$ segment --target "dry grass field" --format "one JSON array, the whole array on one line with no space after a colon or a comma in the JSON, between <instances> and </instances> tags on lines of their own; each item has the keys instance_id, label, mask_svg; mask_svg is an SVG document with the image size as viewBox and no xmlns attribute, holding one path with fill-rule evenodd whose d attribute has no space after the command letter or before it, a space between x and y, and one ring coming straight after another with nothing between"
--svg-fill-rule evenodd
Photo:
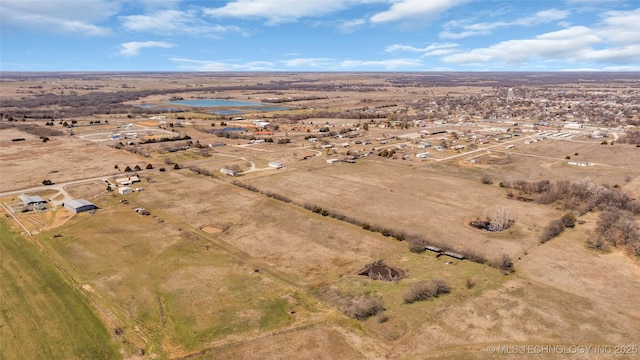
<instances>
[{"instance_id":1,"label":"dry grass field","mask_svg":"<svg viewBox=\"0 0 640 360\"><path fill-rule=\"evenodd\" d=\"M542 245L539 240L547 224L569 211L559 202L547 205L510 199L500 181L585 180L610 186L616 185L636 199L640 196L640 149L628 144L602 145L596 140L546 140L524 145L530 133L506 141L480 145L478 150L440 151L417 149L416 128L373 127L352 138L327 137L314 144L304 137L318 136L316 125L325 124L336 133L361 121L354 119L310 117L299 123L278 118L277 113L248 113L236 121L187 107L183 113L166 113L168 123L184 116L186 125L173 128L139 114L100 114L75 119L82 125L45 141L12 125L0 128L0 203L7 208L0 223L2 262L0 333L0 358L67 359L430 359L575 358L564 354L519 354L515 356L488 352L489 345L521 349L528 345L637 345L640 338L640 261L618 247L602 253L588 248L586 240L599 223L597 210L578 217L577 225ZM150 74L146 76L98 75L90 79L29 80L2 83L2 99L15 99L42 91L76 91L81 94L103 91L176 90L127 102L163 106L173 96L252 100L269 97L323 97L318 99L295 101L289 114L313 114L311 108L341 112L367 106L388 111L390 117L409 103L448 95L452 98L491 92L491 86L415 86L389 87L394 79L410 75L334 74L319 79L317 74L230 75L224 78L200 74ZM484 264L439 255L434 252L411 253L409 243L305 208L315 206L371 225L422 236L461 252L472 251L490 260ZM128 145L128 138L120 150L106 137L129 122L141 134L151 129L191 136L192 147L173 152L168 149L185 141ZM343 91L260 89L198 91L198 87L247 86L284 80L346 86ZM155 167L138 173L142 181L130 187L144 189L125 195L107 190L103 177L114 183L127 166ZM507 209L514 222L506 231L490 232L471 228L469 222L484 218L496 209ZM407 294L415 285L437 278L448 284L449 292L424 301L405 303ZM396 281L378 281L357 273L378 259L407 275ZM256 118L279 124L271 143L249 143ZM357 320L346 310L359 299L376 299L382 309L377 315ZM99 209L74 215L59 205L64 197L90 199ZM52 200L44 211L25 210L16 196L23 192ZM206 132L224 127L223 119L231 126L251 126L235 140ZM360 150L373 151L373 156L358 158L355 163L326 163ZM635 359L637 354L607 355L587 353L579 359ZM514 262L515 272L501 271L492 265L505 254ZM238 164L243 173L235 178L220 174L220 167ZM435 126L430 130L485 131L489 125L443 128ZM401 156L392 159L374 155L380 150L396 148ZM434 145L451 135L439 134L424 138ZM594 164L587 167L570 166L566 157ZM428 160L414 157L420 151L432 152ZM321 149L322 140L335 145L335 150ZM269 168L272 161L284 163L284 169ZM54 187L42 187L42 179L52 179ZM135 208L145 208L151 215L140 215ZM368 86L381 87L376 91L359 91ZM469 145L472 140L460 138L457 143ZM84 124L100 118L100 126ZM39 126L36 121L24 121L27 126ZM195 174L199 168L212 175ZM277 144L286 137L291 143Z\"/></svg>"},{"instance_id":2,"label":"dry grass field","mask_svg":"<svg viewBox=\"0 0 640 360\"><path fill-rule=\"evenodd\" d=\"M12 129L1 129L0 134L0 175L0 189L4 191L24 189L42 184L43 179L49 179L56 183L108 175L114 172L114 164L133 164L142 163L140 158L98 144L67 136L52 136L48 142L43 142L33 135ZM17 142L10 141L15 137L25 138L25 141Z\"/></svg>"},{"instance_id":3,"label":"dry grass field","mask_svg":"<svg viewBox=\"0 0 640 360\"><path fill-rule=\"evenodd\" d=\"M458 249L476 251L491 259L499 258L505 252L516 259L537 243L539 230L546 225L546 221L556 213L553 209L507 199L504 191L495 185L489 186L479 183L480 175L475 179L466 179L439 172L436 168L413 167L391 161L371 159L352 164L323 165L313 170L261 173L254 178L243 180L257 187L284 195L300 203L310 203L348 215L366 222L404 231L409 234L422 234ZM513 227L505 233L488 233L469 227L468 222L482 217L494 207L505 207L510 209L512 216L516 221Z\"/></svg>"}]
</instances>

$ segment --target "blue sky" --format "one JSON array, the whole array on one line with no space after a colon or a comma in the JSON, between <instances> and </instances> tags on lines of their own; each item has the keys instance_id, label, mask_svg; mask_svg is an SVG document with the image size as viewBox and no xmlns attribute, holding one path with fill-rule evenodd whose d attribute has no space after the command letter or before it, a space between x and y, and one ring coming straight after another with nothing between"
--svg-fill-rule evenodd
<instances>
[{"instance_id":1,"label":"blue sky","mask_svg":"<svg viewBox=\"0 0 640 360\"><path fill-rule=\"evenodd\" d=\"M640 0L511 0L213 0L209 1L165 0L0 0L0 70L5 71L567 71L640 71Z\"/></svg>"}]
</instances>

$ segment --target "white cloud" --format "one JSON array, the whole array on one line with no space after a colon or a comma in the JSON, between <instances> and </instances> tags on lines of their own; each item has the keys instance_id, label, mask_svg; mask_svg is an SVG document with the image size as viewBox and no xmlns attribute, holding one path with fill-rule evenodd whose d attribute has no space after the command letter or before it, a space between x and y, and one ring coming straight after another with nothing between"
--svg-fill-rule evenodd
<instances>
[{"instance_id":1,"label":"white cloud","mask_svg":"<svg viewBox=\"0 0 640 360\"><path fill-rule=\"evenodd\" d=\"M561 69L558 71L567 72L596 72L601 70L594 68L567 68L565 69Z\"/></svg>"},{"instance_id":2,"label":"white cloud","mask_svg":"<svg viewBox=\"0 0 640 360\"><path fill-rule=\"evenodd\" d=\"M244 63L235 63L211 60L196 60L184 58L170 58L170 61L181 64L178 68L191 71L269 71L274 70L274 63L267 61L255 61Z\"/></svg>"},{"instance_id":3,"label":"white cloud","mask_svg":"<svg viewBox=\"0 0 640 360\"><path fill-rule=\"evenodd\" d=\"M295 58L287 60L283 60L279 61L287 67L327 67L331 66L334 62L332 59L326 58Z\"/></svg>"},{"instance_id":4,"label":"white cloud","mask_svg":"<svg viewBox=\"0 0 640 360\"><path fill-rule=\"evenodd\" d=\"M319 1L307 0L236 0L228 3L221 7L215 8L208 8L204 10L205 14L216 17L230 17L247 18L254 17L267 19L267 24L272 25L287 22L293 22L304 17L317 17L322 16L349 8L351 6L365 3L380 2L387 2L390 0L323 0Z\"/></svg>"},{"instance_id":5,"label":"white cloud","mask_svg":"<svg viewBox=\"0 0 640 360\"><path fill-rule=\"evenodd\" d=\"M100 0L87 1L81 0L51 1L31 0L3 0L0 4L0 18L4 28L22 28L63 33L77 33L89 36L107 35L111 30L107 27L94 24L108 19L119 11L120 5L118 1Z\"/></svg>"},{"instance_id":6,"label":"white cloud","mask_svg":"<svg viewBox=\"0 0 640 360\"><path fill-rule=\"evenodd\" d=\"M629 65L627 66L615 66L605 67L601 70L608 71L620 71L622 72L633 71L635 72L640 71L640 66Z\"/></svg>"},{"instance_id":7,"label":"white cloud","mask_svg":"<svg viewBox=\"0 0 640 360\"><path fill-rule=\"evenodd\" d=\"M503 41L488 47L472 49L467 51L448 55L442 58L444 62L463 65L474 65L492 63L500 63L508 65L522 65L534 60L557 61L576 63L587 63L589 68L596 64L606 65L610 68L619 68L636 67L639 62L640 56L640 9L628 11L613 11L602 14L603 20L592 28L581 26L574 26L561 30L539 35L532 39L520 39Z\"/></svg>"},{"instance_id":8,"label":"white cloud","mask_svg":"<svg viewBox=\"0 0 640 360\"><path fill-rule=\"evenodd\" d=\"M121 54L131 56L138 55L140 50L146 48L172 48L173 44L167 42L157 41L146 41L144 42L130 42L122 43L121 46L122 48L120 52Z\"/></svg>"},{"instance_id":9,"label":"white cloud","mask_svg":"<svg viewBox=\"0 0 640 360\"><path fill-rule=\"evenodd\" d=\"M423 48L420 48L408 45L400 44L396 44L388 46L385 50L385 52L393 53L402 51L407 52L411 52L422 53L426 54L438 50L449 49L457 47L459 45L452 43L440 43L438 44L433 44Z\"/></svg>"},{"instance_id":10,"label":"white cloud","mask_svg":"<svg viewBox=\"0 0 640 360\"><path fill-rule=\"evenodd\" d=\"M485 35L498 28L512 26L532 26L557 21L564 19L569 15L568 11L553 9L540 11L533 15L519 18L511 21L486 22L478 23L469 23L466 21L451 21L444 25L446 29L439 34L441 38L458 39L472 36ZM462 30L457 32L452 29L461 28Z\"/></svg>"},{"instance_id":11,"label":"white cloud","mask_svg":"<svg viewBox=\"0 0 640 360\"><path fill-rule=\"evenodd\" d=\"M584 52L584 59L592 61L607 63L630 64L635 64L640 63L640 43L635 45L625 46L608 48L599 50L589 50Z\"/></svg>"},{"instance_id":12,"label":"white cloud","mask_svg":"<svg viewBox=\"0 0 640 360\"><path fill-rule=\"evenodd\" d=\"M338 25L338 30L344 33L348 33L352 32L363 25L367 23L365 19L355 19L351 20L345 21Z\"/></svg>"},{"instance_id":13,"label":"white cloud","mask_svg":"<svg viewBox=\"0 0 640 360\"><path fill-rule=\"evenodd\" d=\"M526 62L533 58L548 58L557 59L578 58L584 50L589 48L592 45L603 41L600 37L596 36L592 30L586 27L580 26L540 35L533 39L515 40L504 41L489 47L474 49L470 51L447 56L442 59L446 62L460 64L472 64L491 61L502 61L509 64L521 64Z\"/></svg>"},{"instance_id":14,"label":"white cloud","mask_svg":"<svg viewBox=\"0 0 640 360\"><path fill-rule=\"evenodd\" d=\"M421 66L422 64L419 60L415 59L392 59L388 60L347 60L339 62L338 67L344 69L359 69L369 67L376 68L383 68L387 70L395 70L405 68L413 68L417 66Z\"/></svg>"},{"instance_id":15,"label":"white cloud","mask_svg":"<svg viewBox=\"0 0 640 360\"><path fill-rule=\"evenodd\" d=\"M147 32L156 34L171 35L177 34L198 35L208 35L215 36L215 34L231 31L240 31L240 28L233 26L212 25L199 18L197 12L192 10L188 11L172 10L161 10L145 15L133 15L120 17L126 30L138 32Z\"/></svg>"},{"instance_id":16,"label":"white cloud","mask_svg":"<svg viewBox=\"0 0 640 360\"><path fill-rule=\"evenodd\" d=\"M598 28L599 33L608 40L620 44L637 44L640 40L640 8L630 11L614 11L606 12L603 25Z\"/></svg>"},{"instance_id":17,"label":"white cloud","mask_svg":"<svg viewBox=\"0 0 640 360\"><path fill-rule=\"evenodd\" d=\"M172 8L178 5L182 0L135 0L135 2L141 3L145 8L149 9L168 8Z\"/></svg>"},{"instance_id":18,"label":"white cloud","mask_svg":"<svg viewBox=\"0 0 640 360\"><path fill-rule=\"evenodd\" d=\"M359 70L364 68L368 68L394 70L406 68L414 68L422 65L420 61L415 59L366 60L340 60L329 58L302 58L273 61L255 61L243 63L233 61L205 60L196 60L184 58L171 58L170 61L180 64L178 68L193 71L282 71L297 69L306 70L334 71L339 70Z\"/></svg>"},{"instance_id":19,"label":"white cloud","mask_svg":"<svg viewBox=\"0 0 640 360\"><path fill-rule=\"evenodd\" d=\"M391 7L388 10L372 15L369 20L373 23L381 23L401 20L404 19L416 19L436 15L449 9L464 3L469 0L397 0L392 3Z\"/></svg>"}]
</instances>

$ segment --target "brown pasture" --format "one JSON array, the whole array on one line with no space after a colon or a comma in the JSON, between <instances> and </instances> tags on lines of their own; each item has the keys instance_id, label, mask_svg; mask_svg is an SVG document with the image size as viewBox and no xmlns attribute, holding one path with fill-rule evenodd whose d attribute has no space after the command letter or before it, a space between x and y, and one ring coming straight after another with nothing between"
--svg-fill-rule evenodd
<instances>
[{"instance_id":1,"label":"brown pasture","mask_svg":"<svg viewBox=\"0 0 640 360\"><path fill-rule=\"evenodd\" d=\"M185 113L167 115L170 122L183 115L191 125L174 129L203 144L223 142L228 146L166 153L162 144L140 145L150 159L106 146L117 142L90 142L78 138L96 131L112 131L111 125L76 128L76 135L53 136L48 143L15 129L0 129L0 191L31 188L47 177L57 183L124 173L113 168L151 163L168 171L143 171L143 191L124 196L105 192L106 184L94 180L65 186L71 196L89 198L99 206L97 212L72 215L65 209L17 215L32 230L44 229L35 238L71 285L85 297L110 330L121 327L126 335L112 339L146 349L149 358L326 359L476 359L499 358L487 352L488 345L522 346L529 344L633 345L633 339L639 339L640 263L618 249L599 254L586 247L587 230L594 230L598 213L585 214L578 226L541 245L538 238L549 221L565 214L562 208L508 199L499 181L582 180L621 186L637 199L640 192L640 150L631 145L600 145L599 141L546 140L525 146L518 138L515 149L506 149L506 143L482 145L479 151L439 152L429 149L431 159L416 160L414 144L407 146L408 160L384 159L376 156L349 163L326 164L326 160L366 146L352 146L301 161L301 155L320 151L305 139L308 123L329 123L333 132L359 120L312 118L275 132L274 140L288 136L292 144L247 144L248 139L225 139L198 130L216 129L223 118L185 108ZM207 74L152 75L144 76L103 76L90 81L105 91L152 89L194 89L178 96L251 100L275 96L275 92L250 90L198 92L198 86L235 86L282 80L291 75L271 74L218 77ZM327 99L294 102L294 106L337 111L445 96L458 96L490 91L490 87L445 86L428 88L408 86L398 90L363 92L282 91L278 96L318 95ZM506 253L515 261L515 274L505 275L493 267L436 255L409 253L408 244L302 208L305 202L376 225L425 236L455 249L475 251L493 260ZM379 296L385 304L385 315L358 321L346 317L326 294L333 291ZM87 80L71 79L55 84L42 79L2 84L2 99L21 97L36 92L65 91L90 92L79 87ZM427 301L405 305L402 297L410 284L434 278L445 279L452 292ZM497 207L508 208L515 222L509 230L493 234L472 228L467 224ZM380 259L406 272L407 278L397 282L382 282L355 275L364 265ZM327 84L385 84L386 77L378 74L328 74L321 80ZM334 144L355 140L373 141L365 149L383 148L379 141L386 134L401 135L415 131L373 127L359 139L324 139ZM267 168L269 161L283 162L286 169L248 172L236 178L221 176L219 167L237 163L243 170ZM158 127L145 116L102 115L92 118ZM290 198L295 204L282 202L231 184L235 180ZM161 94L131 102L164 105L173 94ZM566 157L595 164L585 168L568 165ZM273 113L241 115L248 120L263 117L278 122ZM194 174L188 166L210 170L217 178ZM181 164L181 171L163 164L165 159ZM411 139L390 139L388 149ZM317 79L318 74L297 74L301 80ZM151 216L138 215L136 206L148 209ZM493 185L481 184L482 175L492 178ZM447 134L427 138L434 145ZM584 358L605 358L587 354ZM24 142L10 141L23 136Z\"/></svg>"}]
</instances>

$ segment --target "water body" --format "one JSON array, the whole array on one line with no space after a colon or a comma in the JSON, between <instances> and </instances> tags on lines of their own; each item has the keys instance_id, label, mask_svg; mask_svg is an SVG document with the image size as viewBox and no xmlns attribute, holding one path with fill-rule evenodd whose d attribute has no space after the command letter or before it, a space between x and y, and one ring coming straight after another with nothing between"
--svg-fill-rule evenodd
<instances>
[{"instance_id":1,"label":"water body","mask_svg":"<svg viewBox=\"0 0 640 360\"><path fill-rule=\"evenodd\" d=\"M215 111L211 111L210 113L218 115L232 115L241 114L245 113L245 111L237 110L213 110Z\"/></svg>"}]
</instances>

